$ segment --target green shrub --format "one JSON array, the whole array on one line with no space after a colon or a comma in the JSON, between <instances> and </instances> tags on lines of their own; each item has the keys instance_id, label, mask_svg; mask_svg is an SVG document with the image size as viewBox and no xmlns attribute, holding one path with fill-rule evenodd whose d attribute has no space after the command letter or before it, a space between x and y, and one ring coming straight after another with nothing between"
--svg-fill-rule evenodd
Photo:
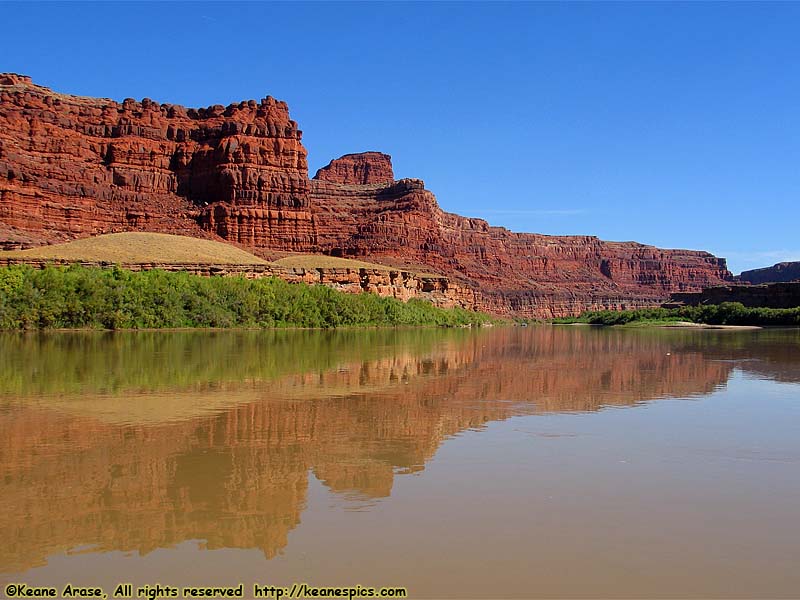
<instances>
[{"instance_id":1,"label":"green shrub","mask_svg":"<svg viewBox=\"0 0 800 600\"><path fill-rule=\"evenodd\" d=\"M746 307L740 303L723 303L718 305L709 305L691 306L671 309L654 308L618 311L592 311L586 312L575 318L567 318L555 320L560 323L581 322L602 325L622 325L635 322L654 322L687 321L698 323L720 325L800 326L800 308L778 309L759 307Z\"/></svg>"},{"instance_id":2,"label":"green shrub","mask_svg":"<svg viewBox=\"0 0 800 600\"><path fill-rule=\"evenodd\" d=\"M253 280L237 277L200 277L185 273L156 270L133 272L118 268L108 269L74 267L50 267L39 270L24 266L0 267L0 329L87 328L265 327L301 327L330 328L346 326L427 325L453 326L485 323L491 320L487 315L457 309L443 310L423 300L412 300L407 303L370 294L348 294L323 286L293 284L274 278Z\"/></svg>"}]
</instances>

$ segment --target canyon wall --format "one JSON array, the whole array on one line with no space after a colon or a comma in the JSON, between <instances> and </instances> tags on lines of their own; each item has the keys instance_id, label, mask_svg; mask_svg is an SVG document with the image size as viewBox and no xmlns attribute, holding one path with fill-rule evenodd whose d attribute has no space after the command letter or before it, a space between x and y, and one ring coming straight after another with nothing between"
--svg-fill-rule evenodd
<instances>
[{"instance_id":1,"label":"canyon wall","mask_svg":"<svg viewBox=\"0 0 800 600\"><path fill-rule=\"evenodd\" d=\"M311 182L310 194L320 250L337 256L364 258L408 268L426 268L446 274L451 279L476 290L476 308L495 313L511 313L531 317L552 317L576 314L588 309L622 309L656 305L672 292L701 289L731 279L724 260L705 252L685 250L665 250L632 242L606 242L592 236L554 236L514 232L490 225L482 219L468 218L443 211L420 179L405 179L385 183L370 181L362 185L332 182L318 177Z\"/></svg>"},{"instance_id":2,"label":"canyon wall","mask_svg":"<svg viewBox=\"0 0 800 600\"><path fill-rule=\"evenodd\" d=\"M736 279L742 282L754 284L785 282L800 280L800 262L782 262L769 267L761 268L742 272Z\"/></svg>"},{"instance_id":3,"label":"canyon wall","mask_svg":"<svg viewBox=\"0 0 800 600\"><path fill-rule=\"evenodd\" d=\"M290 120L287 105L272 98L197 109L155 102L149 99L116 101L58 94L32 83L28 77L0 73L0 233L9 239L7 245L29 246L117 231L142 230L221 238L237 243L286 250L305 250L316 243L309 210L306 154L296 122Z\"/></svg>"},{"instance_id":4,"label":"canyon wall","mask_svg":"<svg viewBox=\"0 0 800 600\"><path fill-rule=\"evenodd\" d=\"M671 292L692 291L731 280L723 259L698 251L664 250L631 242L605 242L591 236L553 236L512 232L480 220L444 212L420 179L394 180L390 156L376 152L351 154L332 161L309 180L305 150L297 124L290 119L286 103L270 98L192 110L147 99L116 101L58 94L20 75L0 74L0 249L21 248L118 231L140 230L173 233L229 241L264 256L277 252L312 252L369 259L407 270L442 275L474 298L474 308L496 313L533 317L563 316L600 308L619 309L660 304Z\"/></svg>"}]
</instances>

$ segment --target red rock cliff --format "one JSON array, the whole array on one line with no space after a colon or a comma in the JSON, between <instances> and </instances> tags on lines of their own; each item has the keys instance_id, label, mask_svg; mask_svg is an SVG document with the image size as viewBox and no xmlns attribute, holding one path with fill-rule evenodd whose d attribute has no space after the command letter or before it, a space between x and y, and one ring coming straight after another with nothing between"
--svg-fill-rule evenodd
<instances>
[{"instance_id":1,"label":"red rock cliff","mask_svg":"<svg viewBox=\"0 0 800 600\"><path fill-rule=\"evenodd\" d=\"M290 120L287 105L272 98L188 110L180 106L128 99L123 102L57 94L19 75L0 74L0 233L35 244L117 231L142 229L202 236L216 235L241 244L301 251L316 243L308 205L308 186L306 154L296 122Z\"/></svg>"},{"instance_id":2,"label":"red rock cliff","mask_svg":"<svg viewBox=\"0 0 800 600\"><path fill-rule=\"evenodd\" d=\"M551 317L575 314L587 309L619 309L653 305L675 291L694 290L731 279L724 260L705 252L685 250L665 250L632 242L605 242L593 236L553 236L513 232L500 227L492 227L485 220L467 218L442 211L433 195L419 179L404 179L385 184L349 185L322 180L311 181L311 201L321 250L335 255L370 258L403 266L425 265L477 289L477 308L492 312L513 313L533 317Z\"/></svg>"},{"instance_id":3,"label":"red rock cliff","mask_svg":"<svg viewBox=\"0 0 800 600\"><path fill-rule=\"evenodd\" d=\"M695 290L731 279L723 260L704 252L660 249L639 244L604 242L592 236L552 236L518 233L443 211L420 179L394 180L390 156L376 152L346 155L319 170L314 180L308 180L306 153L297 124L289 118L288 105L273 98L193 109L148 100L122 102L58 94L20 75L0 74L0 248L29 246L117 231L146 230L219 238L250 247L255 251L301 251L361 257L445 274L474 292L474 307L495 312L544 317L574 314L589 308L623 308L659 304L672 292Z\"/></svg>"}]
</instances>

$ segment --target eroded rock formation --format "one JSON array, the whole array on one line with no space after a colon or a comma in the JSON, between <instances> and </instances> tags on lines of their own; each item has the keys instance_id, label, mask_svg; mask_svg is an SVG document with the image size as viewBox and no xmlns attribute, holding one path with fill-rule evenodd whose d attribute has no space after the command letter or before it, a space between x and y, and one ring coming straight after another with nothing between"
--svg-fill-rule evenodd
<instances>
[{"instance_id":1,"label":"eroded rock formation","mask_svg":"<svg viewBox=\"0 0 800 600\"><path fill-rule=\"evenodd\" d=\"M366 152L362 153L349 154L333 160L325 167L318 170L313 179L347 185L361 185L390 183L394 181L393 169L390 156L379 152Z\"/></svg>"},{"instance_id":2,"label":"eroded rock formation","mask_svg":"<svg viewBox=\"0 0 800 600\"><path fill-rule=\"evenodd\" d=\"M208 237L212 234L240 244L288 250L304 250L315 245L314 230L309 210L306 154L296 122L290 120L287 105L272 98L197 109L155 102L149 99L116 101L58 94L32 83L29 77L3 73L0 84L0 233L17 245L32 245L125 230L146 230Z\"/></svg>"},{"instance_id":3,"label":"eroded rock formation","mask_svg":"<svg viewBox=\"0 0 800 600\"><path fill-rule=\"evenodd\" d=\"M123 102L58 94L16 74L1 74L0 79L0 248L19 248L111 232L131 230L157 231L227 240L264 255L277 251L322 252L342 256L365 257L389 264L442 274L474 298L473 308L532 317L560 316L598 308L625 308L660 304L671 292L692 291L731 280L724 261L705 252L660 249L639 244L606 242L591 236L552 236L514 232L440 210L434 195L417 179L394 180L390 156L376 152L346 155L332 162L309 181L305 151L297 124L289 118L288 105L273 98L199 109L128 99Z\"/></svg>"}]
</instances>

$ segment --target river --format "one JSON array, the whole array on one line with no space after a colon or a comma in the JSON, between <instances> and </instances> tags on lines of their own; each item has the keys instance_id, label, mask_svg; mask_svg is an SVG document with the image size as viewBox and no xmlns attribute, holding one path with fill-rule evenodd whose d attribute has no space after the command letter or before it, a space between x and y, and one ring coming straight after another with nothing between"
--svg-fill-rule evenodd
<instances>
[{"instance_id":1,"label":"river","mask_svg":"<svg viewBox=\"0 0 800 600\"><path fill-rule=\"evenodd\" d=\"M235 585L242 582L248 598L253 584L405 587L412 598L653 597L798 597L800 581L800 330L711 331L540 326L458 330L86 332L0 335L0 580L37 586L98 585L110 595L116 585Z\"/></svg>"}]
</instances>

